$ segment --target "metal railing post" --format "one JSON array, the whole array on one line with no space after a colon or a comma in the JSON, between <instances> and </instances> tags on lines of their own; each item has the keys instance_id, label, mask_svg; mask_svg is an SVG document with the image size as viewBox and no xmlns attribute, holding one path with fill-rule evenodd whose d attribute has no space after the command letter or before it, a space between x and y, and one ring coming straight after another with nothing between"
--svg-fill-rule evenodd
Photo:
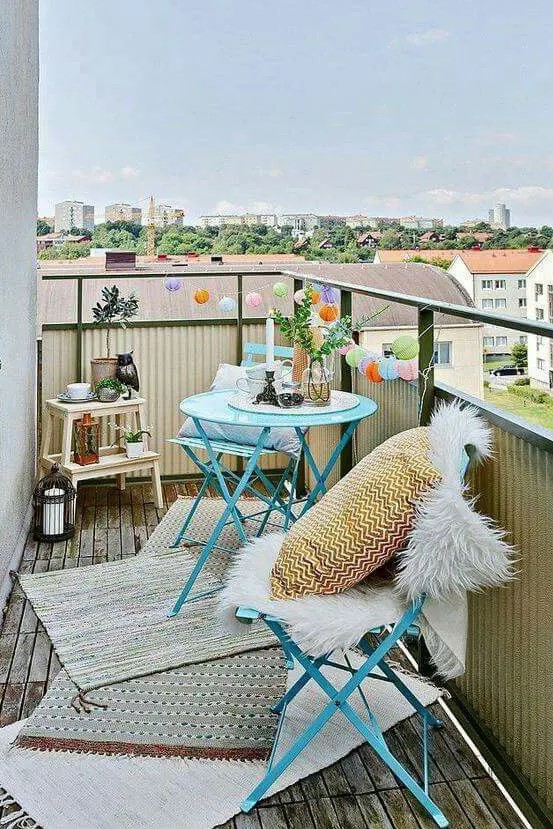
<instances>
[{"instance_id":1,"label":"metal railing post","mask_svg":"<svg viewBox=\"0 0 553 829\"><path fill-rule=\"evenodd\" d=\"M243 275L238 273L237 278L237 363L239 366L243 358Z\"/></svg>"},{"instance_id":2,"label":"metal railing post","mask_svg":"<svg viewBox=\"0 0 553 829\"><path fill-rule=\"evenodd\" d=\"M81 383L83 379L83 367L82 363L83 341L83 281L82 277L77 277L77 330L76 353L76 367L78 379Z\"/></svg>"},{"instance_id":3,"label":"metal railing post","mask_svg":"<svg viewBox=\"0 0 553 829\"><path fill-rule=\"evenodd\" d=\"M419 365L418 386L419 395L418 420L419 425L428 425L433 408L434 400L434 314L433 310L423 307L418 309L418 327L419 349L418 361Z\"/></svg>"},{"instance_id":4,"label":"metal railing post","mask_svg":"<svg viewBox=\"0 0 553 829\"><path fill-rule=\"evenodd\" d=\"M342 451L340 462L340 478L344 477L353 467L353 448L352 441L349 441ZM352 377L352 371L345 361L345 357L342 356L340 362L341 375L340 380L340 386L342 391L351 393L353 388ZM351 291L341 290L341 316L352 316L352 295ZM347 428L348 424L341 425L342 436Z\"/></svg>"}]
</instances>

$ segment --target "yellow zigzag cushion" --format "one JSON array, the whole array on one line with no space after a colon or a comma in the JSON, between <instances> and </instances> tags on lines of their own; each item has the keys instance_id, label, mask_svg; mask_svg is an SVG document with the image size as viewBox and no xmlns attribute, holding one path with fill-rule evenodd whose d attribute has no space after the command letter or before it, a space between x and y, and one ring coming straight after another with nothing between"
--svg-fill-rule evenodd
<instances>
[{"instance_id":1,"label":"yellow zigzag cushion","mask_svg":"<svg viewBox=\"0 0 553 829\"><path fill-rule=\"evenodd\" d=\"M311 594L329 594L342 592L361 581L403 549L415 519L415 502L441 478L429 461L429 435L426 427L417 427L390 438L365 457L290 529L271 572L271 596L275 599L292 599Z\"/></svg>"}]
</instances>

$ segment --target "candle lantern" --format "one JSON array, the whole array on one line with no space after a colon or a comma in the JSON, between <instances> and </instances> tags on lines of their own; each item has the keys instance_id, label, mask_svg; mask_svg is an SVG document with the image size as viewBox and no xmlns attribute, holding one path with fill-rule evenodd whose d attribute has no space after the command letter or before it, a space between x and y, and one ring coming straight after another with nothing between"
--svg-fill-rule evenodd
<instances>
[{"instance_id":1,"label":"candle lantern","mask_svg":"<svg viewBox=\"0 0 553 829\"><path fill-rule=\"evenodd\" d=\"M91 418L90 413L84 413L82 418L76 421L74 427L74 462L80 465L86 465L98 463L99 459L99 421Z\"/></svg>"},{"instance_id":2,"label":"candle lantern","mask_svg":"<svg viewBox=\"0 0 553 829\"><path fill-rule=\"evenodd\" d=\"M33 535L36 540L52 542L68 539L74 535L75 529L75 507L76 491L69 478L60 473L59 466L55 463L51 469L50 473L40 480L35 489L33 498L34 516L34 522Z\"/></svg>"}]
</instances>

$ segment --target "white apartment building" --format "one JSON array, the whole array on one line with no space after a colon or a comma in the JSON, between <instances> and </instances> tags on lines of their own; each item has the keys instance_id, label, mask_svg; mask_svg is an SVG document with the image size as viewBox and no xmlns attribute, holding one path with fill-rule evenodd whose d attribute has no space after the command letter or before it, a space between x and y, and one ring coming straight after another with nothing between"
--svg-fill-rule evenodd
<instances>
[{"instance_id":1,"label":"white apartment building","mask_svg":"<svg viewBox=\"0 0 553 829\"><path fill-rule=\"evenodd\" d=\"M71 230L73 228L82 228L88 231L94 231L94 206L85 204L79 201L64 201L55 205L55 232L58 233Z\"/></svg>"},{"instance_id":2,"label":"white apartment building","mask_svg":"<svg viewBox=\"0 0 553 829\"><path fill-rule=\"evenodd\" d=\"M170 205L160 203L155 205L154 214L154 223L156 227L161 228L172 226L183 227L184 210L174 208Z\"/></svg>"},{"instance_id":3,"label":"white apartment building","mask_svg":"<svg viewBox=\"0 0 553 829\"><path fill-rule=\"evenodd\" d=\"M321 226L321 217L315 214L303 213L297 214L283 214L278 217L278 227L292 226L292 235L296 238L301 238L309 236L313 234L314 230Z\"/></svg>"},{"instance_id":4,"label":"white apartment building","mask_svg":"<svg viewBox=\"0 0 553 829\"><path fill-rule=\"evenodd\" d=\"M510 218L510 209L508 209L504 203L499 203L488 211L489 223L493 228L505 230L509 229L511 225Z\"/></svg>"},{"instance_id":5,"label":"white apartment building","mask_svg":"<svg viewBox=\"0 0 553 829\"><path fill-rule=\"evenodd\" d=\"M529 318L544 321L553 324L553 250L546 250L527 273L527 305ZM540 336L528 335L528 372L531 386L544 390L553 391L553 340Z\"/></svg>"},{"instance_id":6,"label":"white apartment building","mask_svg":"<svg viewBox=\"0 0 553 829\"><path fill-rule=\"evenodd\" d=\"M523 318L527 317L527 302L526 273L543 254L521 250L499 249L478 251L467 250L459 252L453 260L448 270L468 292L478 308L504 315ZM487 353L501 355L509 354L513 345L518 342L525 342L528 337L513 330L497 326L485 325L483 332L483 346Z\"/></svg>"},{"instance_id":7,"label":"white apartment building","mask_svg":"<svg viewBox=\"0 0 553 829\"><path fill-rule=\"evenodd\" d=\"M345 217L345 224L353 229L361 227L366 227L370 226L370 222L372 221L371 217L361 214L356 214L356 215Z\"/></svg>"},{"instance_id":8,"label":"white apartment building","mask_svg":"<svg viewBox=\"0 0 553 829\"><path fill-rule=\"evenodd\" d=\"M231 225L250 226L254 226L265 225L271 227L277 227L278 223L276 214L258 214L248 213L246 214L226 214L204 215L199 217L199 225L204 228L213 227L219 228Z\"/></svg>"},{"instance_id":9,"label":"white apartment building","mask_svg":"<svg viewBox=\"0 0 553 829\"><path fill-rule=\"evenodd\" d=\"M105 221L115 222L120 221L132 222L140 225L142 221L142 209L138 207L134 207L127 203L116 203L105 206Z\"/></svg>"},{"instance_id":10,"label":"white apartment building","mask_svg":"<svg viewBox=\"0 0 553 829\"><path fill-rule=\"evenodd\" d=\"M433 218L418 216L406 216L398 219L398 223L403 227L407 229L424 230L430 230L443 227L444 223L444 220L439 218Z\"/></svg>"}]
</instances>

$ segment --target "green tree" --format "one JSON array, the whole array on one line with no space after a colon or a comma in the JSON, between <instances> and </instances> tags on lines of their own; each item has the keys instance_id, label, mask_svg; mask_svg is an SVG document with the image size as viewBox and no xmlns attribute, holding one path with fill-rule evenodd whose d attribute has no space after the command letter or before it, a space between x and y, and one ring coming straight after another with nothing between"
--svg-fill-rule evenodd
<instances>
[{"instance_id":1,"label":"green tree","mask_svg":"<svg viewBox=\"0 0 553 829\"><path fill-rule=\"evenodd\" d=\"M519 367L526 367L528 364L528 349L526 343L515 343L512 347L511 351L511 355L516 366Z\"/></svg>"},{"instance_id":2,"label":"green tree","mask_svg":"<svg viewBox=\"0 0 553 829\"><path fill-rule=\"evenodd\" d=\"M45 235L51 233L53 229L51 225L43 219L37 219L37 236Z\"/></svg>"},{"instance_id":3,"label":"green tree","mask_svg":"<svg viewBox=\"0 0 553 829\"><path fill-rule=\"evenodd\" d=\"M379 244L379 247L386 249L401 249L401 240L400 235L397 231L390 229L383 231Z\"/></svg>"}]
</instances>

